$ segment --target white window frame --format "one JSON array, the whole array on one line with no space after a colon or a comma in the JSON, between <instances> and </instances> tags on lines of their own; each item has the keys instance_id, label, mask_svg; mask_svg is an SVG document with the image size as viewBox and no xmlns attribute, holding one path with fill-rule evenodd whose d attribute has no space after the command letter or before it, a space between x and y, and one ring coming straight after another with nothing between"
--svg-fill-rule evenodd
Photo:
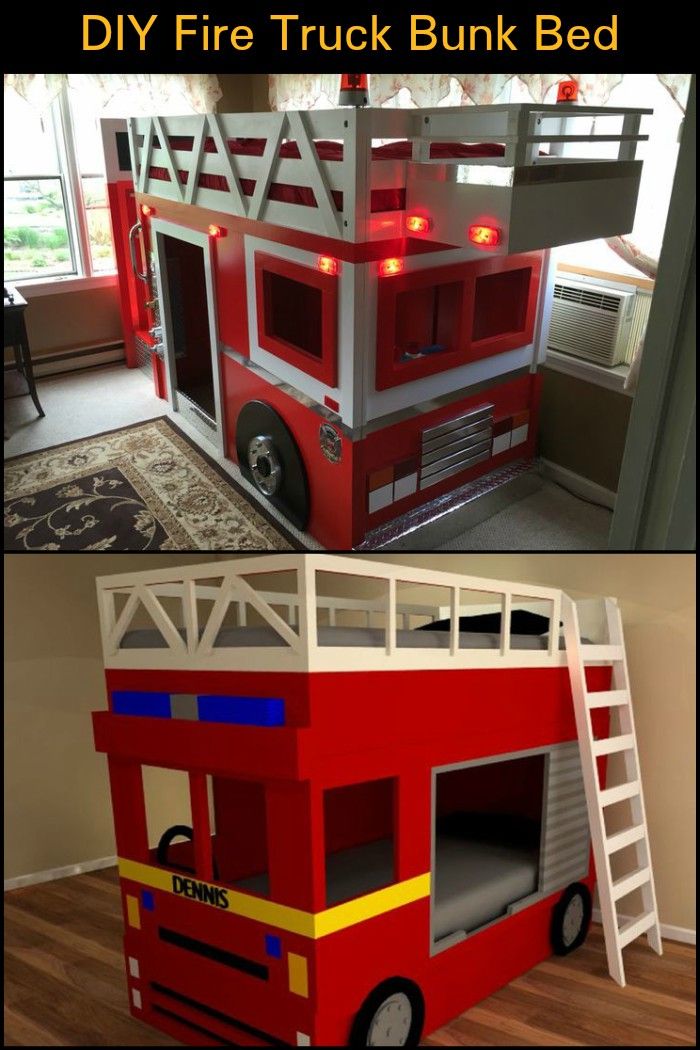
<instances>
[{"instance_id":1,"label":"white window frame","mask_svg":"<svg viewBox=\"0 0 700 1050\"><path fill-rule=\"evenodd\" d=\"M116 267L110 271L94 273L93 269L88 227L83 195L82 180L87 177L97 177L103 173L81 172L78 165L75 136L67 85L64 85L56 98L51 104L50 117L57 150L59 175L63 184L67 226L73 263L78 272L66 274L41 277L34 275L12 281L13 285L34 297L72 291L80 291L96 288L115 286L118 280Z\"/></svg>"}]
</instances>

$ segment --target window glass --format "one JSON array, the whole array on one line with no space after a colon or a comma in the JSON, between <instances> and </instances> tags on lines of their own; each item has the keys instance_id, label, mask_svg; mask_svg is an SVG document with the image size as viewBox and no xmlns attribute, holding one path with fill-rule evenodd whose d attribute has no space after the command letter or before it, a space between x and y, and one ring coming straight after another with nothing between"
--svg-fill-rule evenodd
<instances>
[{"instance_id":1,"label":"window glass","mask_svg":"<svg viewBox=\"0 0 700 1050\"><path fill-rule=\"evenodd\" d=\"M67 214L63 181L59 178L6 178L4 186L4 274L6 281L29 277L45 277L75 273L76 269Z\"/></svg>"}]
</instances>

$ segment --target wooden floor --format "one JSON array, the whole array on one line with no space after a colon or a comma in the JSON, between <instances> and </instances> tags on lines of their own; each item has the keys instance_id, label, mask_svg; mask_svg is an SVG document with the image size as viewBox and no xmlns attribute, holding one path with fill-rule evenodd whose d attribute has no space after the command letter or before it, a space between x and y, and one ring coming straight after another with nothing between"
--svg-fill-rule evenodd
<instances>
[{"instance_id":1,"label":"wooden floor","mask_svg":"<svg viewBox=\"0 0 700 1050\"><path fill-rule=\"evenodd\" d=\"M121 948L122 922L116 872L112 869L13 891L5 894L5 1046L171 1046L179 1044L134 1020L128 1012ZM496 1046L599 1045L642 1046L695 1045L695 948L667 941L663 958L659 958L641 940L624 951L628 986L620 990L607 975L600 927L594 927L586 944L570 957L549 960L507 986L426 1040L429 1046L478 1045Z\"/></svg>"}]
</instances>

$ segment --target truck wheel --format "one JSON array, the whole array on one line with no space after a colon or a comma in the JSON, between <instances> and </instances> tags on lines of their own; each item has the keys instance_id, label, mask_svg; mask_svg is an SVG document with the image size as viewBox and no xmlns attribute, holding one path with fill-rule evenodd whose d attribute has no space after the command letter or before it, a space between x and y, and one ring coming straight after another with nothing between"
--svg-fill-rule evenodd
<instances>
[{"instance_id":1,"label":"truck wheel","mask_svg":"<svg viewBox=\"0 0 700 1050\"><path fill-rule=\"evenodd\" d=\"M586 938L591 920L592 906L591 894L583 883L575 883L568 886L553 909L550 936L553 949L556 955L567 955L582 945Z\"/></svg>"},{"instance_id":2,"label":"truck wheel","mask_svg":"<svg viewBox=\"0 0 700 1050\"><path fill-rule=\"evenodd\" d=\"M236 433L236 447L239 466L245 477L284 515L299 529L305 529L308 521L309 511L309 497L307 476L302 457L295 441L283 420L271 406L261 401L252 401L245 404L239 415Z\"/></svg>"},{"instance_id":3,"label":"truck wheel","mask_svg":"<svg viewBox=\"0 0 700 1050\"><path fill-rule=\"evenodd\" d=\"M371 992L356 1015L352 1026L349 1043L351 1047L368 1046L419 1046L424 1020L424 1000L419 988L412 982L402 978L393 978L383 982Z\"/></svg>"}]
</instances>

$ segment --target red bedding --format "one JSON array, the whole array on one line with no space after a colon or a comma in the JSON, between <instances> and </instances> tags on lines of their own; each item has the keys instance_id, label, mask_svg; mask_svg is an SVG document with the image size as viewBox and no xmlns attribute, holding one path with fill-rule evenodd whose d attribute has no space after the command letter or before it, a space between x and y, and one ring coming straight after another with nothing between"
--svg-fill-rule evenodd
<instances>
[{"instance_id":1,"label":"red bedding","mask_svg":"<svg viewBox=\"0 0 700 1050\"><path fill-rule=\"evenodd\" d=\"M433 142L430 149L431 158L503 157L505 146L498 143ZM314 207L318 205L312 188L272 181L268 190L267 199ZM405 187L372 190L370 206L372 212L403 210L405 206ZM406 160L412 157L412 143L408 140L401 140L372 148L372 160ZM267 139L253 138L228 139L227 144L232 155L263 156ZM314 142L319 159L326 161L343 161L343 142L318 140ZM198 178L198 187L229 191L228 179L220 175L201 173ZM279 156L284 159L300 158L299 147L295 141L286 141L280 146ZM168 137L171 150L192 151L193 137ZM167 169L152 165L148 175L154 179L171 181ZM255 188L255 179L240 178L239 182L243 195L252 196ZM333 200L338 212L343 210L343 194L339 191L332 191ZM213 138L209 137L204 142L204 152L217 152ZM187 183L188 173L180 168L177 174L181 183ZM159 146L156 138L154 145Z\"/></svg>"}]
</instances>

